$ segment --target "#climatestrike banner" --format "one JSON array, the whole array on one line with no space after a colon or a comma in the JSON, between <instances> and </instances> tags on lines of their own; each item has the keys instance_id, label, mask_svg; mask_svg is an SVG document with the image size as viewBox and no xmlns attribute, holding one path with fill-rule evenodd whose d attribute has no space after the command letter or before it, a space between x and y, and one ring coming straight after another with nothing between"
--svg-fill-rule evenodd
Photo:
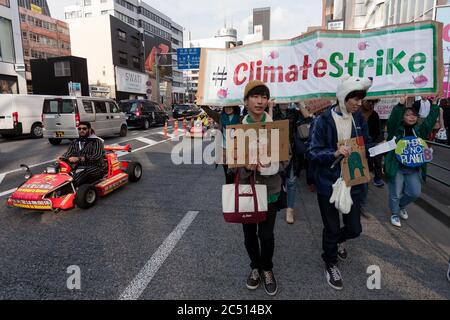
<instances>
[{"instance_id":1,"label":"#climatestrike banner","mask_svg":"<svg viewBox=\"0 0 450 320\"><path fill-rule=\"evenodd\" d=\"M201 105L218 105L222 106L242 104L245 85L251 80L262 80L267 84L276 102L281 103L317 98L334 98L341 77L348 74L358 77L373 77L374 83L367 96L379 97L409 94L437 94L441 89L443 76L442 45L442 24L432 21L419 23L400 25L362 32L354 31L317 31L289 40L265 41L229 49L202 49L197 103Z\"/></svg>"}]
</instances>

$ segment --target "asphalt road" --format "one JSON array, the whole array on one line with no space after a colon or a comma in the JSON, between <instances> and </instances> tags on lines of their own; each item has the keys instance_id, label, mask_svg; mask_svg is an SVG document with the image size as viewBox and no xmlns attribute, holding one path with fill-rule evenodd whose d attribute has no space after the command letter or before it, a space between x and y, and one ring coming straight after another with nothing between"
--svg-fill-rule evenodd
<instances>
[{"instance_id":1,"label":"asphalt road","mask_svg":"<svg viewBox=\"0 0 450 320\"><path fill-rule=\"evenodd\" d=\"M176 141L164 141L160 127L146 132L137 131L136 138L145 138L161 143L149 146L142 139L129 141L135 149L147 147L124 157L143 163L144 176L138 183L130 184L99 201L96 206L88 210L75 209L57 214L11 209L4 205L7 195L3 194L21 182L22 172L7 174L0 186L0 270L0 299L118 299L128 293L139 299L177 299L240 300L269 299L289 300L308 299L450 299L450 285L445 277L450 249L450 230L415 205L410 208L410 219L402 229L395 229L388 221L387 190L371 188L369 205L374 217L363 221L363 233L360 238L348 243L349 259L340 264L345 290L336 292L326 284L320 258L322 225L315 195L306 191L303 180L299 181L299 191L296 206L296 223L288 226L284 220L284 211L278 214L275 230L275 242L274 271L279 284L279 294L274 298L267 296L261 287L252 293L245 288L245 280L250 270L243 242L242 226L224 223L221 213L221 186L223 182L223 171L207 165L174 165L171 160L171 152ZM0 141L1 158L1 173L16 169L20 162L37 163L49 160L60 154L67 146L53 147L43 140ZM379 266L381 271L381 290L369 290L366 285L368 277L367 268L373 265ZM69 266L79 266L81 273L81 290L71 290L67 288ZM105 142L112 143L122 140L115 138Z\"/></svg>"}]
</instances>

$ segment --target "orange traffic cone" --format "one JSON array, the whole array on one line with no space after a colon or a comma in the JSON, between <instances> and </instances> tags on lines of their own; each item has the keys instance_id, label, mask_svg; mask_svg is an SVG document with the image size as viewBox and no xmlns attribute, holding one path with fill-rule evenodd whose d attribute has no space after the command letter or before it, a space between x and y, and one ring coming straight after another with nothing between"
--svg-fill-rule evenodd
<instances>
[{"instance_id":1,"label":"orange traffic cone","mask_svg":"<svg viewBox=\"0 0 450 320\"><path fill-rule=\"evenodd\" d=\"M166 121L165 120L164 131L164 139L167 139L168 122Z\"/></svg>"},{"instance_id":2,"label":"orange traffic cone","mask_svg":"<svg viewBox=\"0 0 450 320\"><path fill-rule=\"evenodd\" d=\"M175 121L174 124L174 135L177 136L178 136L178 119L173 120Z\"/></svg>"},{"instance_id":3,"label":"orange traffic cone","mask_svg":"<svg viewBox=\"0 0 450 320\"><path fill-rule=\"evenodd\" d=\"M185 117L183 120L183 125L184 135L186 135L187 127L187 121Z\"/></svg>"}]
</instances>

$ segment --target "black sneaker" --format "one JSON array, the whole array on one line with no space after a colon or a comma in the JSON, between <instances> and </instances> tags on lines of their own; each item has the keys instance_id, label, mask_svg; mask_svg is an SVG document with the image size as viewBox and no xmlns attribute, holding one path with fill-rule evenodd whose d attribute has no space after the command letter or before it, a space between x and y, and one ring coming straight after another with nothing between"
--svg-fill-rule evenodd
<instances>
[{"instance_id":1,"label":"black sneaker","mask_svg":"<svg viewBox=\"0 0 450 320\"><path fill-rule=\"evenodd\" d=\"M263 271L262 274L262 276L264 283L265 290L268 295L272 296L276 295L277 291L277 283L275 279L274 275L272 271Z\"/></svg>"},{"instance_id":2,"label":"black sneaker","mask_svg":"<svg viewBox=\"0 0 450 320\"><path fill-rule=\"evenodd\" d=\"M329 264L331 265L326 265L325 270L325 274L327 282L331 287L337 290L342 290L343 288L343 284L341 275L339 270L336 265L335 265Z\"/></svg>"},{"instance_id":3,"label":"black sneaker","mask_svg":"<svg viewBox=\"0 0 450 320\"><path fill-rule=\"evenodd\" d=\"M342 244L338 244L338 257L342 260L346 260L348 256L348 254L346 250Z\"/></svg>"},{"instance_id":4,"label":"black sneaker","mask_svg":"<svg viewBox=\"0 0 450 320\"><path fill-rule=\"evenodd\" d=\"M261 280L260 276L259 271L258 269L252 269L252 270L247 279L246 285L249 290L255 290L259 287Z\"/></svg>"}]
</instances>

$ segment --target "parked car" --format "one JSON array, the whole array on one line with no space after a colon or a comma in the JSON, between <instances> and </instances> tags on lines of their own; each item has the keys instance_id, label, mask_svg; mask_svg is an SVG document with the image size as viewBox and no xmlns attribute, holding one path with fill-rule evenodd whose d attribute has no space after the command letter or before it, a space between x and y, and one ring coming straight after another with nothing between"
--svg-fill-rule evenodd
<instances>
[{"instance_id":1,"label":"parked car","mask_svg":"<svg viewBox=\"0 0 450 320\"><path fill-rule=\"evenodd\" d=\"M54 145L59 145L64 138L71 139L79 137L77 128L80 121L89 121L91 124L97 136L102 137L118 134L122 137L127 136L128 128L126 121L126 117L114 100L103 98L66 96L64 97L46 98L44 102L42 119L44 126L44 137L49 139L49 142Z\"/></svg>"},{"instance_id":2,"label":"parked car","mask_svg":"<svg viewBox=\"0 0 450 320\"><path fill-rule=\"evenodd\" d=\"M43 104L46 96L40 95L7 94L6 94L0 94L0 134L7 139L16 136L30 134L32 138L42 138L43 136L42 118Z\"/></svg>"},{"instance_id":3,"label":"parked car","mask_svg":"<svg viewBox=\"0 0 450 320\"><path fill-rule=\"evenodd\" d=\"M160 106L156 103L148 100L123 100L119 102L119 106L124 113L126 114L127 118L127 123L129 127L138 127L143 129L147 129L151 126L157 124L164 124L169 118L169 114Z\"/></svg>"},{"instance_id":4,"label":"parked car","mask_svg":"<svg viewBox=\"0 0 450 320\"><path fill-rule=\"evenodd\" d=\"M176 104L174 105L173 106L173 118L178 118L195 116L199 115L202 111L197 105L193 104Z\"/></svg>"}]
</instances>

